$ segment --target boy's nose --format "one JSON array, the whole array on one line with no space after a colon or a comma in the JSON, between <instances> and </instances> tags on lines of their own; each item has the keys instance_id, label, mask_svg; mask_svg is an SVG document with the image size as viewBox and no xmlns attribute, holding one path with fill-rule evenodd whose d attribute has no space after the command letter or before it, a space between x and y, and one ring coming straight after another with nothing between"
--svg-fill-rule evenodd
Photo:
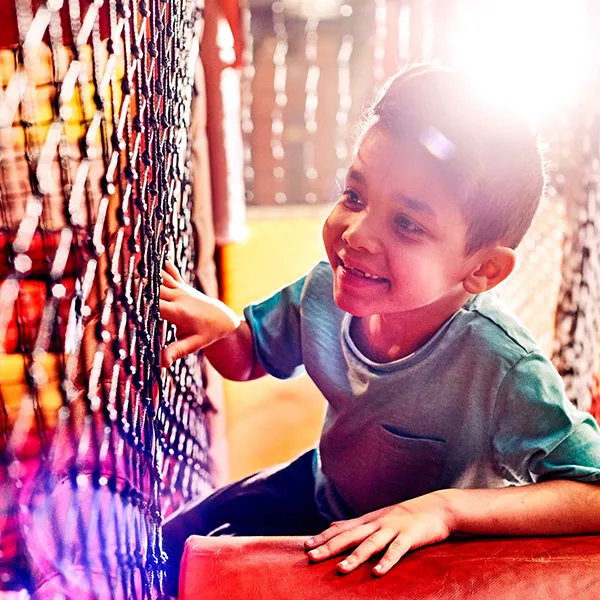
<instances>
[{"instance_id":1,"label":"boy's nose","mask_svg":"<svg viewBox=\"0 0 600 600\"><path fill-rule=\"evenodd\" d=\"M348 224L341 237L344 242L351 248L355 250L363 250L372 253L377 252L381 245L381 237L377 234L377 230L373 223L366 217L361 217Z\"/></svg>"}]
</instances>

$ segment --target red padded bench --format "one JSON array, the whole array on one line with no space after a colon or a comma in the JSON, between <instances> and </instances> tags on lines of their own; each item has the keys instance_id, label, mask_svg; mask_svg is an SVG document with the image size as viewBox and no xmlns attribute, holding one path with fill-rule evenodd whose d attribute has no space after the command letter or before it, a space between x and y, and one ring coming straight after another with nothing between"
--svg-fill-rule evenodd
<instances>
[{"instance_id":1,"label":"red padded bench","mask_svg":"<svg viewBox=\"0 0 600 600\"><path fill-rule=\"evenodd\" d=\"M340 558L310 564L303 549L303 537L209 537L191 536L187 541L182 563L179 588L179 600L277 600L281 599L324 600L384 599L389 600L568 600L598 600L600 596L600 535L559 537L455 539L417 550L406 555L398 565L384 577L378 578L370 574L375 560L347 575L338 575L335 566Z\"/></svg>"}]
</instances>

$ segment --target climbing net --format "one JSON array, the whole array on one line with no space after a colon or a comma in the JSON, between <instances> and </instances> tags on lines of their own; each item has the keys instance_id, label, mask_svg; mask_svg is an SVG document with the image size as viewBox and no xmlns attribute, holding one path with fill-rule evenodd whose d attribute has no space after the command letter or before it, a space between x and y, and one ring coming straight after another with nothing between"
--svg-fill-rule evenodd
<instances>
[{"instance_id":1,"label":"climbing net","mask_svg":"<svg viewBox=\"0 0 600 600\"><path fill-rule=\"evenodd\" d=\"M0 399L0 590L35 590L42 598L59 592L65 597L153 597L162 594L161 518L189 497L208 494L210 484L203 363L198 356L190 356L166 370L160 367L160 349L174 334L158 317L160 267L168 255L194 285L195 250L190 187L188 131L193 88L191 63L196 59L202 16L193 0L17 0L5 8L0 60Z\"/></svg>"}]
</instances>

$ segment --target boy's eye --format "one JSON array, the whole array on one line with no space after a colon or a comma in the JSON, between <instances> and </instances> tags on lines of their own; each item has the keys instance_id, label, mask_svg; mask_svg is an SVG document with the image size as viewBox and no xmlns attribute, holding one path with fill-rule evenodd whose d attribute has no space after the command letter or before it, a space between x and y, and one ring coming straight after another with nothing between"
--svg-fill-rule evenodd
<instances>
[{"instance_id":1,"label":"boy's eye","mask_svg":"<svg viewBox=\"0 0 600 600\"><path fill-rule=\"evenodd\" d=\"M425 233L423 229L408 217L401 215L394 220L399 230L403 233L408 233L414 235L421 235Z\"/></svg>"},{"instance_id":2,"label":"boy's eye","mask_svg":"<svg viewBox=\"0 0 600 600\"><path fill-rule=\"evenodd\" d=\"M341 194L341 198L348 207L353 208L358 207L363 205L360 199L358 194L353 190L349 189L345 189Z\"/></svg>"}]
</instances>

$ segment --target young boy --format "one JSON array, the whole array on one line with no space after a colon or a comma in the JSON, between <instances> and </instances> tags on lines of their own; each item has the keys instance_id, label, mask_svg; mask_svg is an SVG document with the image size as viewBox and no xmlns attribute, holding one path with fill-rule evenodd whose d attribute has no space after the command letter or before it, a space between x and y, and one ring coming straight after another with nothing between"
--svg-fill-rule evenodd
<instances>
[{"instance_id":1,"label":"young boy","mask_svg":"<svg viewBox=\"0 0 600 600\"><path fill-rule=\"evenodd\" d=\"M161 316L177 326L178 339L164 351L165 364L201 348L223 377L245 381L268 373L286 379L304 367L328 400L328 410L318 447L289 464L244 479L177 513L164 524L170 584L174 586L185 538L192 534L297 534L314 536L305 543L311 560L321 560L355 548L337 567L345 574L375 554L384 551L373 572L383 576L408 550L443 540L452 533L536 535L600 531L600 486L590 484L600 481L600 431L591 416L578 411L565 399L561 379L524 327L488 292L506 278L515 266L515 248L529 227L544 189L544 177L536 139L527 127L483 102L460 75L440 67L414 66L390 80L366 116L342 194L324 224L323 235L328 261L319 263L305 277L246 309L242 320L220 302L209 299L185 284L173 266L167 263L160 303Z\"/></svg>"}]
</instances>

